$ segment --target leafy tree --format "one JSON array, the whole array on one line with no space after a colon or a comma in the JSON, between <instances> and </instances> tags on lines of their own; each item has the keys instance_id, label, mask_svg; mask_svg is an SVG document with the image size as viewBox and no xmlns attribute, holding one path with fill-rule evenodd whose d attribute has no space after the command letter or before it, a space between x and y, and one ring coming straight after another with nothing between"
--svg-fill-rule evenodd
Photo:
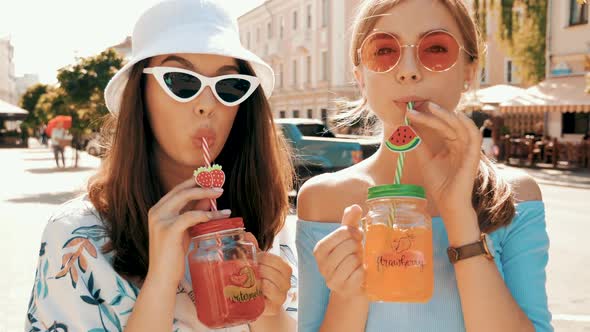
<instances>
[{"instance_id":1,"label":"leafy tree","mask_svg":"<svg viewBox=\"0 0 590 332\"><path fill-rule=\"evenodd\" d=\"M503 47L514 62L518 68L518 75L525 84L535 84L545 78L546 31L548 0L474 0L473 4L475 16L481 31L485 32L488 9L498 13L499 27L497 34Z\"/></svg>"},{"instance_id":2,"label":"leafy tree","mask_svg":"<svg viewBox=\"0 0 590 332\"><path fill-rule=\"evenodd\" d=\"M49 86L44 84L35 84L27 89L27 90L21 97L19 104L20 107L30 112L27 117L21 125L22 132L28 132L29 130L33 130L39 127L43 122L35 112L36 106L41 96L48 92Z\"/></svg>"}]
</instances>

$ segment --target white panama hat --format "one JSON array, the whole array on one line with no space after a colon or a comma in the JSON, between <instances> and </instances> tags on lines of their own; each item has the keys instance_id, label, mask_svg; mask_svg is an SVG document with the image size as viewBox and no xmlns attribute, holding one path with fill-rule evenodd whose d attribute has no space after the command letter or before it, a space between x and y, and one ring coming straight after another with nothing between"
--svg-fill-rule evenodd
<instances>
[{"instance_id":1,"label":"white panama hat","mask_svg":"<svg viewBox=\"0 0 590 332\"><path fill-rule=\"evenodd\" d=\"M136 23L132 35L132 56L128 63L115 74L108 84L105 90L105 99L107 107L111 113L117 114L120 108L122 95L129 78L130 69L137 63L142 60L159 55L177 53L213 54L226 56L247 61L253 68L266 97L270 98L274 85L274 74L270 66L257 56L242 46L239 35L237 20L229 14L227 9L220 5L219 1L209 0L166 0L155 5L144 12Z\"/></svg>"}]
</instances>

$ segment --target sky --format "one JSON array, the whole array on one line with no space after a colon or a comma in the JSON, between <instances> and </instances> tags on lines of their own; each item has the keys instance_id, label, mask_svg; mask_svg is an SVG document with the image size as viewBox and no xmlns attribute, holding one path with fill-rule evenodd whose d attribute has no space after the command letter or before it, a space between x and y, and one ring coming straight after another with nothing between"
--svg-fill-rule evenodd
<instances>
[{"instance_id":1,"label":"sky","mask_svg":"<svg viewBox=\"0 0 590 332\"><path fill-rule=\"evenodd\" d=\"M15 76L26 74L38 74L42 83L55 83L57 70L62 67L75 62L77 56L87 56L97 54L108 47L123 41L126 36L131 34L135 22L141 13L160 0L103 0L97 1L77 0L0 0L0 38L9 37L14 47ZM217 0L227 3L233 15L239 16L261 4L265 0Z\"/></svg>"}]
</instances>

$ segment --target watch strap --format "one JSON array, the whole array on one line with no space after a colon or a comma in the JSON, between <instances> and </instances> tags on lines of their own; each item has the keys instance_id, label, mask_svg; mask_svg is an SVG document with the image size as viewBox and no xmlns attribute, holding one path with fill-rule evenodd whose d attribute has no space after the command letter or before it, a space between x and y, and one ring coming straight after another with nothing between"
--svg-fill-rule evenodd
<instances>
[{"instance_id":1,"label":"watch strap","mask_svg":"<svg viewBox=\"0 0 590 332\"><path fill-rule=\"evenodd\" d=\"M474 243L468 244L457 248L449 247L447 251L450 260L453 264L460 260L461 260L481 255L485 255L491 257L490 253L488 253L484 244L485 239L483 236L480 240Z\"/></svg>"}]
</instances>

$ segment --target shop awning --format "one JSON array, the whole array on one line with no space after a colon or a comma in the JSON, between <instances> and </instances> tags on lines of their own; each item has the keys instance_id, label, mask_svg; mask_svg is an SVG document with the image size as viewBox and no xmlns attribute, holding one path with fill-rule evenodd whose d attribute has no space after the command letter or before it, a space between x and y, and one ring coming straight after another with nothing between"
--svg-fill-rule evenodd
<instances>
[{"instance_id":1,"label":"shop awning","mask_svg":"<svg viewBox=\"0 0 590 332\"><path fill-rule=\"evenodd\" d=\"M476 92L476 95L479 101L484 104L500 104L516 97L522 94L526 90L517 86L506 85L500 84L481 89Z\"/></svg>"},{"instance_id":2,"label":"shop awning","mask_svg":"<svg viewBox=\"0 0 590 332\"><path fill-rule=\"evenodd\" d=\"M514 98L500 104L500 110L503 112L548 112L552 111L561 112L590 112L590 94L585 92L586 82L584 76L567 76L550 78L532 87L527 89L521 94Z\"/></svg>"},{"instance_id":3,"label":"shop awning","mask_svg":"<svg viewBox=\"0 0 590 332\"><path fill-rule=\"evenodd\" d=\"M0 119L9 120L25 120L28 114L28 111L11 104L2 100L0 100Z\"/></svg>"},{"instance_id":4,"label":"shop awning","mask_svg":"<svg viewBox=\"0 0 590 332\"><path fill-rule=\"evenodd\" d=\"M461 106L466 110L481 110L485 112L496 111L498 106L503 102L512 99L521 94L525 91L525 89L510 85L499 84L473 91L470 92L465 95Z\"/></svg>"}]
</instances>

